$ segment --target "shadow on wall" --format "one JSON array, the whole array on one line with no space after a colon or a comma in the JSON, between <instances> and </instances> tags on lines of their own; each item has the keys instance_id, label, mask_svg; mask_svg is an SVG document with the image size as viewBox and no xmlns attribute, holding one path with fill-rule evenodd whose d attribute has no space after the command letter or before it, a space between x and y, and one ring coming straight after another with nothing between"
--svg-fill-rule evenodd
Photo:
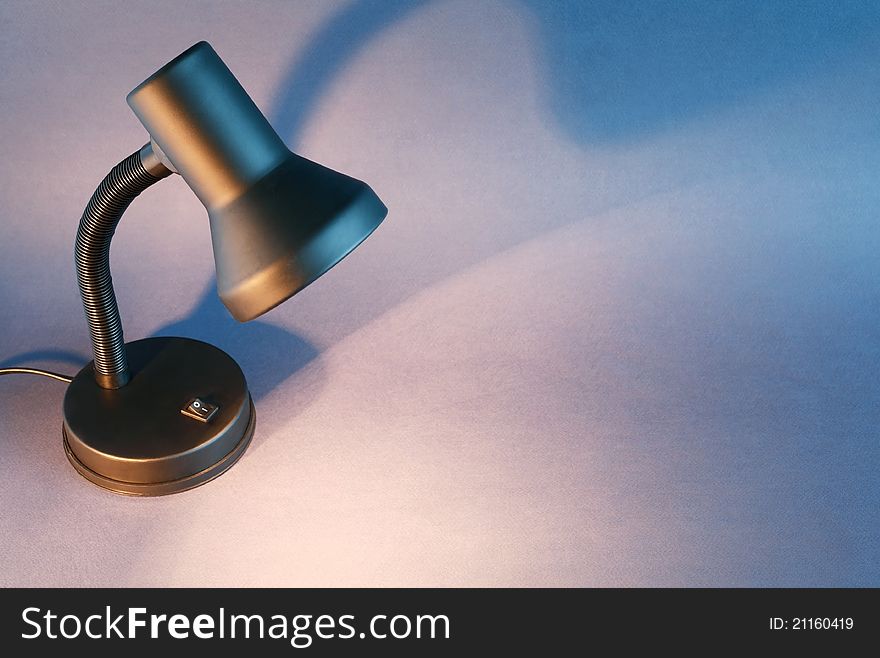
<instances>
[{"instance_id":1,"label":"shadow on wall","mask_svg":"<svg viewBox=\"0 0 880 658\"><path fill-rule=\"evenodd\" d=\"M598 2L519 0L530 29L536 37L548 113L574 144L583 147L630 144L703 117L792 80L815 74L854 51L880 24L880 3L827 3L817 0L799 3L767 3L762 0L745 0L739 3L602 1ZM280 83L268 118L284 140L296 151L308 123L341 72L391 30L424 8L445 5L439 0L356 0L336 13L300 47ZM407 298L464 269L564 225L584 219L583 213L573 216L546 215L534 221L488 227L485 222L449 221L446 226L458 244L469 244L466 256L449 241L451 252L432 259L433 272L417 263L401 261L409 276L383 279L383 301L359 307L359 317L343 331L348 335ZM399 230L425 242L411 244L411 251L438 254L437 227L422 224L430 218L402 217ZM494 235L491 244L481 237L488 233ZM367 248L382 250L380 243Z\"/></svg>"},{"instance_id":2,"label":"shadow on wall","mask_svg":"<svg viewBox=\"0 0 880 658\"><path fill-rule=\"evenodd\" d=\"M551 107L555 117L577 143L584 144L634 140L706 114L797 76L806 75L829 63L877 29L880 5L870 2L829 3L822 0L786 3L745 0L736 3L619 1L615 0L545 2L541 0L518 0L527 9L542 48ZM296 57L280 85L270 118L277 131L293 148L327 89L355 57L416 10L439 0L360 0L346 6L317 31Z\"/></svg>"},{"instance_id":3,"label":"shadow on wall","mask_svg":"<svg viewBox=\"0 0 880 658\"><path fill-rule=\"evenodd\" d=\"M788 4L749 0L739 3L546 2L522 0L542 45L550 109L572 140L581 145L637 140L736 102L784 80L810 73L838 57L863 38L880 10L870 3L841 6L820 2ZM433 0L361 0L346 6L326 22L300 50L283 78L268 117L282 138L294 149L324 95L342 71L381 36ZM256 400L262 397L318 356L316 347L282 328L258 321L239 324L231 318L216 295L212 279L189 315L159 330L155 334L190 336L208 341L233 354L248 374ZM455 263L437 276L399 287L383 304L375 304L356 321L363 325L416 292L461 269L463 263ZM512 245L501 239L483 259L534 236L517 231ZM539 225L536 235L572 221L563 217L553 226Z\"/></svg>"},{"instance_id":4,"label":"shadow on wall","mask_svg":"<svg viewBox=\"0 0 880 658\"><path fill-rule=\"evenodd\" d=\"M880 5L873 3L769 3L753 0L736 3L579 1L549 3L538 0L521 0L541 45L549 107L554 117L574 142L581 145L633 141L704 115L794 77L809 74L842 55L864 38L877 22ZM434 4L437 0L356 0L331 17L298 52L280 85L269 118L283 139L294 149L327 89L356 57L420 8ZM316 357L317 349L295 334L257 320L240 326L230 317L215 294L212 280L189 315L156 331L157 335L184 335L206 340L230 352L250 376L254 397L261 398ZM500 233L499 242L467 262L451 261L444 271L421 277L414 273L380 304L373 304L356 322L363 325L421 289L452 273L574 219L564 217L532 228ZM51 360L80 365L87 359L77 354L47 350L15 355L8 362Z\"/></svg>"},{"instance_id":5,"label":"shadow on wall","mask_svg":"<svg viewBox=\"0 0 880 658\"><path fill-rule=\"evenodd\" d=\"M323 96L339 75L360 53L374 43L384 32L398 24L419 8L430 3L430 0L410 0L366 1L360 0L347 5L327 21L298 51L280 84L268 118L282 139L294 150L299 146L298 142L309 119L313 115Z\"/></svg>"},{"instance_id":6,"label":"shadow on wall","mask_svg":"<svg viewBox=\"0 0 880 658\"><path fill-rule=\"evenodd\" d=\"M675 126L740 101L793 78L807 76L830 64L877 29L880 5L870 2L767 2L763 0L732 2L679 1L671 2L608 1L594 2L543 2L539 0L521 0L533 14L544 52L552 113L570 136L580 144L632 141Z\"/></svg>"},{"instance_id":7,"label":"shadow on wall","mask_svg":"<svg viewBox=\"0 0 880 658\"><path fill-rule=\"evenodd\" d=\"M319 354L316 348L300 336L278 327L258 320L245 323L240 323L233 319L216 294L216 282L212 279L202 293L197 304L187 316L157 330L154 335L190 337L216 345L233 356L246 374L253 399L257 401L264 397L282 382L312 361Z\"/></svg>"}]
</instances>

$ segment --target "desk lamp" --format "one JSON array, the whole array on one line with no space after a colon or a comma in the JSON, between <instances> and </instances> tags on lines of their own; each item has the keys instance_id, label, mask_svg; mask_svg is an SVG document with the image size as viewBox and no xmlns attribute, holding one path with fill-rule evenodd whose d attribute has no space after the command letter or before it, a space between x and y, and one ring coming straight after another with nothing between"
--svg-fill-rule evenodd
<instances>
[{"instance_id":1,"label":"desk lamp","mask_svg":"<svg viewBox=\"0 0 880 658\"><path fill-rule=\"evenodd\" d=\"M112 169L91 198L80 221L75 244L75 260L79 286L95 358L69 382L63 405L63 444L70 463L88 480L114 492L135 495L159 495L186 490L212 480L233 465L249 445L255 426L255 411L242 370L230 356L212 345L186 338L156 337L125 343L109 268L109 248L114 231L125 209L140 192L173 173L179 174L208 210L219 296L233 317L242 322L255 318L291 297L332 267L359 244L382 222L388 210L368 185L296 155L288 149L212 47L201 41L158 70L128 95L127 102L149 133L150 141Z\"/></svg>"}]
</instances>

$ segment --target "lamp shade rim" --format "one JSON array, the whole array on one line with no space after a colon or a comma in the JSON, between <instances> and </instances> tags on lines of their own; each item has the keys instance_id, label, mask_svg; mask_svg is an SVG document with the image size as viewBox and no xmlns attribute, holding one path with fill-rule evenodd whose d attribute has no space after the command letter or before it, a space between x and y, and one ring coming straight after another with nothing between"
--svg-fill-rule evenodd
<instances>
[{"instance_id":1,"label":"lamp shade rim","mask_svg":"<svg viewBox=\"0 0 880 658\"><path fill-rule=\"evenodd\" d=\"M283 256L230 288L223 289L218 277L218 293L226 307L235 319L241 322L247 322L275 308L308 286L343 260L373 233L387 216L387 208L369 186L363 183L363 189L336 218L314 233L296 253Z\"/></svg>"}]
</instances>

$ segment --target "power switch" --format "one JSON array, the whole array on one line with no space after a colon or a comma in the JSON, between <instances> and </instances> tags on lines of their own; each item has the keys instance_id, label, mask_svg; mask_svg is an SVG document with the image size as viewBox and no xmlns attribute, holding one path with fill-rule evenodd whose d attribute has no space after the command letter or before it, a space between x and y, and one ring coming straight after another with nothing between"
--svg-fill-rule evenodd
<instances>
[{"instance_id":1,"label":"power switch","mask_svg":"<svg viewBox=\"0 0 880 658\"><path fill-rule=\"evenodd\" d=\"M187 416L206 423L210 421L216 414L219 410L219 406L206 402L199 398L194 398L189 401L185 407L181 409L181 413Z\"/></svg>"}]
</instances>

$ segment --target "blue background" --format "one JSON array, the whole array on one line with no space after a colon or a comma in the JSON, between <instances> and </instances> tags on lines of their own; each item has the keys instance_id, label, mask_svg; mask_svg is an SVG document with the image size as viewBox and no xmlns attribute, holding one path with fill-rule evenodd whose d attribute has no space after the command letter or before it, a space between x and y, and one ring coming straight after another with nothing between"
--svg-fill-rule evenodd
<instances>
[{"instance_id":1,"label":"blue background","mask_svg":"<svg viewBox=\"0 0 880 658\"><path fill-rule=\"evenodd\" d=\"M880 10L875 2L354 2L5 2L0 5L0 305L0 365L37 364L73 373L91 357L71 259L77 219L106 170L148 139L123 101L127 91L196 40L210 41L293 150L369 182L391 209L387 222L345 262L288 303L246 326L234 323L216 297L206 213L179 178L145 192L126 214L113 245L113 271L127 338L181 334L215 342L241 362L259 409L255 442L235 469L203 488L168 498L135 500L112 496L83 481L66 462L60 441L61 384L23 376L0 379L0 585L880 585L880 383L880 280L878 212Z\"/></svg>"}]
</instances>

